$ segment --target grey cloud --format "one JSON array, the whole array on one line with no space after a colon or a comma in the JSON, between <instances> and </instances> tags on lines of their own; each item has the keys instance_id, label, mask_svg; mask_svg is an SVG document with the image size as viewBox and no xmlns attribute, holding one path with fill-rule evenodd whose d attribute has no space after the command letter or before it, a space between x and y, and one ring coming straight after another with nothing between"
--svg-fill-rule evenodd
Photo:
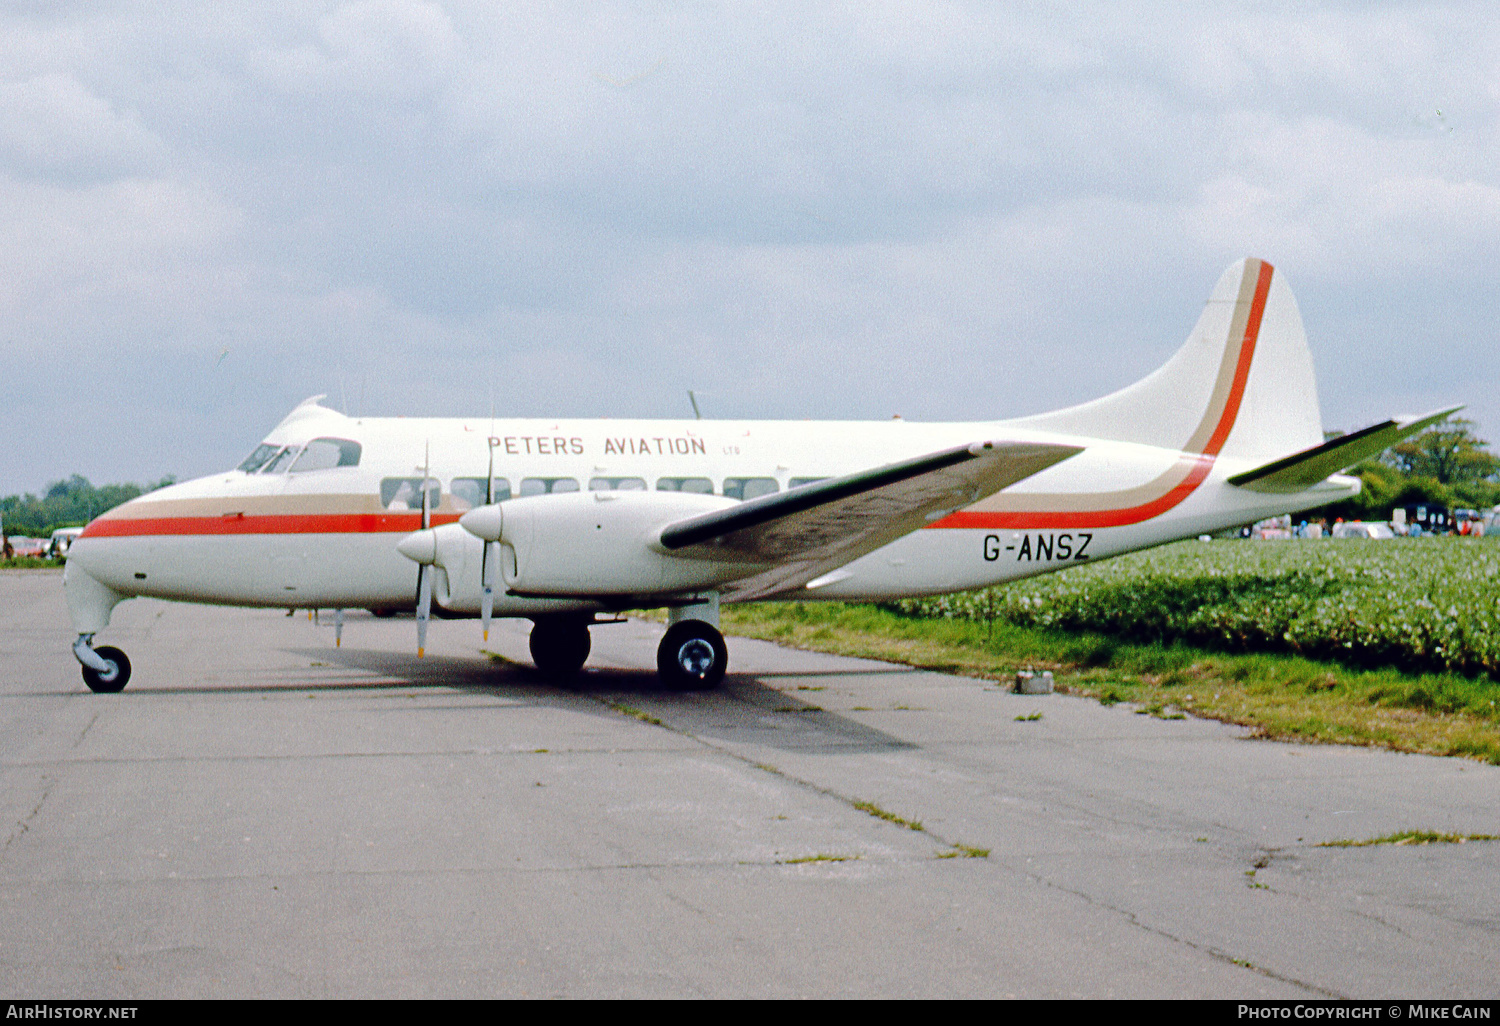
<instances>
[{"instance_id":1,"label":"grey cloud","mask_svg":"<svg viewBox=\"0 0 1500 1026\"><path fill-rule=\"evenodd\" d=\"M134 113L121 113L69 74L47 73L21 81L0 81L0 166L21 174L60 176L88 180L119 177L148 171L160 165L166 152L161 139L143 127Z\"/></svg>"},{"instance_id":2,"label":"grey cloud","mask_svg":"<svg viewBox=\"0 0 1500 1026\"><path fill-rule=\"evenodd\" d=\"M1149 371L1183 339L1222 266L1249 252L1270 259L1293 280L1314 342L1330 424L1347 427L1437 398L1472 399L1482 424L1500 425L1500 359L1487 278L1499 237L1500 21L1485 5L1229 6L898 4L756 6L388 3L129 4L0 17L0 54L14 77L0 88L0 268L5 357L54 348L113 384L99 409L42 380L6 410L7 426L36 440L36 457L0 463L0 478L31 488L70 470L140 478L228 465L293 403L317 391L362 398L366 412L485 412L490 398L513 413L680 414L693 386L717 415L969 418L1021 413L1088 398ZM90 446L68 422L110 439Z\"/></svg>"},{"instance_id":3,"label":"grey cloud","mask_svg":"<svg viewBox=\"0 0 1500 1026\"><path fill-rule=\"evenodd\" d=\"M256 49L249 54L247 64L252 73L275 88L291 92L320 93L334 91L390 98L420 94L442 85L456 61L461 44L446 13L438 5L410 0L362 0L340 6L317 20L316 41L282 49Z\"/></svg>"}]
</instances>

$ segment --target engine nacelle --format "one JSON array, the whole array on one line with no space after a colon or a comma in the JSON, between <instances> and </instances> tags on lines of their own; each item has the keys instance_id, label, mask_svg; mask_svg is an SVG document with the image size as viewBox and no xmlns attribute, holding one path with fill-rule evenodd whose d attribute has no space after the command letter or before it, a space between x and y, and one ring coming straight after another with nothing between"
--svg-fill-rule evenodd
<instances>
[{"instance_id":1,"label":"engine nacelle","mask_svg":"<svg viewBox=\"0 0 1500 1026\"><path fill-rule=\"evenodd\" d=\"M507 591L524 596L649 596L711 587L756 571L758 566L679 558L666 553L655 545L662 527L679 520L737 505L735 500L717 496L675 492L601 491L533 496L471 511L463 519L464 528L479 538L498 538L501 544L500 568Z\"/></svg>"}]
</instances>

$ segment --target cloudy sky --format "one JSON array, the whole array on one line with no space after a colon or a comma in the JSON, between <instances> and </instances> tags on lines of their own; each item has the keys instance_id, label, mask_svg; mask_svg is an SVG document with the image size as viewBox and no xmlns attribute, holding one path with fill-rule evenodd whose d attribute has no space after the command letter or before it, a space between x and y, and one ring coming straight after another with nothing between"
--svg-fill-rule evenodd
<instances>
[{"instance_id":1,"label":"cloudy sky","mask_svg":"<svg viewBox=\"0 0 1500 1026\"><path fill-rule=\"evenodd\" d=\"M1492 4L1221 5L918 3L469 3L402 0L62 4L0 0L0 494L36 489L76 471L99 483L197 475L234 465L295 402L320 391L355 414L685 416L692 387L710 417L984 419L1033 412L1090 398L1140 377L1180 345L1223 267L1245 254L1270 259L1296 290L1316 359L1326 427L1345 428L1463 400L1487 437L1500 437L1500 15Z\"/></svg>"}]
</instances>

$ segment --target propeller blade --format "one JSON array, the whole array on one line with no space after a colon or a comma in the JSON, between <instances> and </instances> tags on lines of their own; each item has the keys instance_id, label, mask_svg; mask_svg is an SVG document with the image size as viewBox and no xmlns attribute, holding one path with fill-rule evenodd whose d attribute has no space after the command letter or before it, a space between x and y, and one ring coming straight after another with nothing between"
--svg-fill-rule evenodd
<instances>
[{"instance_id":1,"label":"propeller blade","mask_svg":"<svg viewBox=\"0 0 1500 1026\"><path fill-rule=\"evenodd\" d=\"M421 529L425 531L430 528L430 494L429 487L430 465L430 440L424 450L423 479L421 485Z\"/></svg>"},{"instance_id":2,"label":"propeller blade","mask_svg":"<svg viewBox=\"0 0 1500 1026\"><path fill-rule=\"evenodd\" d=\"M487 643L493 609L493 584L490 576L492 563L491 556L491 543L487 542L482 546L481 577L482 590L481 601L481 618L483 639ZM494 459L495 440L493 436L493 410L492 413L492 428L488 443L489 456L486 483L485 505L493 505Z\"/></svg>"},{"instance_id":3,"label":"propeller blade","mask_svg":"<svg viewBox=\"0 0 1500 1026\"><path fill-rule=\"evenodd\" d=\"M489 454L488 467L486 481L486 486L485 505L493 504L494 458L495 439L492 435L488 441Z\"/></svg>"},{"instance_id":4,"label":"propeller blade","mask_svg":"<svg viewBox=\"0 0 1500 1026\"><path fill-rule=\"evenodd\" d=\"M432 594L432 578L433 568L431 564L424 563L419 566L419 575L416 613L418 637L418 655L421 659L425 654L425 645L430 617Z\"/></svg>"},{"instance_id":5,"label":"propeller blade","mask_svg":"<svg viewBox=\"0 0 1500 1026\"><path fill-rule=\"evenodd\" d=\"M432 574L433 568L430 562L419 563L418 594L416 612L418 635L418 658L425 656L425 645L430 617L432 594ZM424 462L421 487L421 530L429 533L431 525L430 492L429 486L430 468L430 439L424 447Z\"/></svg>"},{"instance_id":6,"label":"propeller blade","mask_svg":"<svg viewBox=\"0 0 1500 1026\"><path fill-rule=\"evenodd\" d=\"M493 610L493 603L494 591L491 576L496 561L491 558L491 547L498 547L498 543L490 542L485 542L483 546L483 553L481 570L483 590L481 596L481 615L483 638L487 642Z\"/></svg>"}]
</instances>

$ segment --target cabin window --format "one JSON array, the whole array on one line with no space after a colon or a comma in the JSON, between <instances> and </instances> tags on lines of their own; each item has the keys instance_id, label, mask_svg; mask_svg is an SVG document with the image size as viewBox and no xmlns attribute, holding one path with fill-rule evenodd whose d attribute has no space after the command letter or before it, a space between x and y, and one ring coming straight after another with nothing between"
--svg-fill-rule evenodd
<instances>
[{"instance_id":1,"label":"cabin window","mask_svg":"<svg viewBox=\"0 0 1500 1026\"><path fill-rule=\"evenodd\" d=\"M575 479L570 477L550 478L533 478L522 479L519 490L518 497L528 497L546 494L576 492L580 491L579 482Z\"/></svg>"},{"instance_id":2,"label":"cabin window","mask_svg":"<svg viewBox=\"0 0 1500 1026\"><path fill-rule=\"evenodd\" d=\"M772 477L750 477L748 478L725 478L723 485L723 496L745 501L779 491L778 482Z\"/></svg>"},{"instance_id":3,"label":"cabin window","mask_svg":"<svg viewBox=\"0 0 1500 1026\"><path fill-rule=\"evenodd\" d=\"M646 490L646 483L643 478L635 477L592 477L587 488L591 491L607 491L616 490L627 491Z\"/></svg>"},{"instance_id":4,"label":"cabin window","mask_svg":"<svg viewBox=\"0 0 1500 1026\"><path fill-rule=\"evenodd\" d=\"M794 477L789 479L788 486L791 489L828 480L828 477Z\"/></svg>"},{"instance_id":5,"label":"cabin window","mask_svg":"<svg viewBox=\"0 0 1500 1026\"><path fill-rule=\"evenodd\" d=\"M468 510L485 504L485 478L454 478L450 484L450 497L455 508L459 510ZM511 498L511 487L507 478L497 477L492 480L492 490L493 502L502 502Z\"/></svg>"},{"instance_id":6,"label":"cabin window","mask_svg":"<svg viewBox=\"0 0 1500 1026\"><path fill-rule=\"evenodd\" d=\"M253 474L258 470L274 455L279 451L280 447L267 444L260 444L236 469L248 474Z\"/></svg>"},{"instance_id":7,"label":"cabin window","mask_svg":"<svg viewBox=\"0 0 1500 1026\"><path fill-rule=\"evenodd\" d=\"M269 459L260 472L264 474L285 473L299 451L296 446L283 448Z\"/></svg>"},{"instance_id":8,"label":"cabin window","mask_svg":"<svg viewBox=\"0 0 1500 1026\"><path fill-rule=\"evenodd\" d=\"M420 511L422 507L422 478L386 478L381 481L381 497L383 506L390 511ZM441 501L441 485L437 479L427 478L428 511L437 509Z\"/></svg>"},{"instance_id":9,"label":"cabin window","mask_svg":"<svg viewBox=\"0 0 1500 1026\"><path fill-rule=\"evenodd\" d=\"M711 480L704 477L674 477L670 478L658 478L656 485L656 491L676 491L700 494L713 494L713 486Z\"/></svg>"},{"instance_id":10,"label":"cabin window","mask_svg":"<svg viewBox=\"0 0 1500 1026\"><path fill-rule=\"evenodd\" d=\"M359 464L361 453L361 444L350 440L334 438L318 438L309 442L290 469L294 473L345 467L354 467Z\"/></svg>"}]
</instances>

